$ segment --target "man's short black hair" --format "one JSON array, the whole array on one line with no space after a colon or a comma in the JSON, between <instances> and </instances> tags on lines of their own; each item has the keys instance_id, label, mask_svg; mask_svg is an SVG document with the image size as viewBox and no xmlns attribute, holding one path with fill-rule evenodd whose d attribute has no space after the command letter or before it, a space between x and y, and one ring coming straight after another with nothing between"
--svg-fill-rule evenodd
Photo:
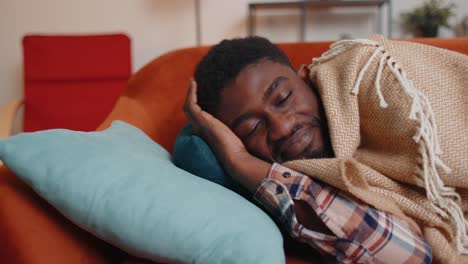
<instances>
[{"instance_id":1,"label":"man's short black hair","mask_svg":"<svg viewBox=\"0 0 468 264\"><path fill-rule=\"evenodd\" d=\"M268 60L288 66L292 68L290 61L283 51L265 38L259 37L248 37L221 41L220 43L212 47L207 54L197 65L194 76L197 83L197 89L198 103L204 111L215 114L218 108L222 91L226 86L233 82L240 72L248 66L253 65L263 60Z\"/></svg>"}]
</instances>

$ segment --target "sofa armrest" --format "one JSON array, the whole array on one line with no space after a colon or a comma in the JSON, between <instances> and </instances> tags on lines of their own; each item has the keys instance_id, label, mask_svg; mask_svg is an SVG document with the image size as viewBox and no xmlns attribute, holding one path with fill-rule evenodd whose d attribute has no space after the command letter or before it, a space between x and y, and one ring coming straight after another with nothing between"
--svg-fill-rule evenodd
<instances>
[{"instance_id":1,"label":"sofa armrest","mask_svg":"<svg viewBox=\"0 0 468 264\"><path fill-rule=\"evenodd\" d=\"M52 264L64 263L71 264L105 264L120 263L125 256L123 252L95 237L72 223L33 191L30 187L5 166L0 166L0 263L17 264L41 264L45 263Z\"/></svg>"},{"instance_id":2,"label":"sofa armrest","mask_svg":"<svg viewBox=\"0 0 468 264\"><path fill-rule=\"evenodd\" d=\"M12 130L16 116L17 112L24 103L24 99L17 99L7 103L1 110L0 108L0 139L6 138L10 136L12 132Z\"/></svg>"}]
</instances>

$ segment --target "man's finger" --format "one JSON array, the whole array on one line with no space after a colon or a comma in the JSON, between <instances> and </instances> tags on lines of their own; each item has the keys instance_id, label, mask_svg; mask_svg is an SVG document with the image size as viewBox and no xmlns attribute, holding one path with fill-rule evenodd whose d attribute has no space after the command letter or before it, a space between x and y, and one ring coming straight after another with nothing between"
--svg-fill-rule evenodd
<instances>
[{"instance_id":1,"label":"man's finger","mask_svg":"<svg viewBox=\"0 0 468 264\"><path fill-rule=\"evenodd\" d=\"M184 103L184 108L188 105L188 101L191 91L192 83L192 79L190 79L189 84L189 88L188 86L187 92Z\"/></svg>"},{"instance_id":2,"label":"man's finger","mask_svg":"<svg viewBox=\"0 0 468 264\"><path fill-rule=\"evenodd\" d=\"M189 90L190 96L190 102L193 104L197 104L197 84L195 80L191 79L190 84Z\"/></svg>"},{"instance_id":3,"label":"man's finger","mask_svg":"<svg viewBox=\"0 0 468 264\"><path fill-rule=\"evenodd\" d=\"M188 108L187 110L191 111L189 112L194 112L196 109L198 105L197 105L196 82L192 80L190 81L190 85L187 94L186 101L186 105Z\"/></svg>"},{"instance_id":4,"label":"man's finger","mask_svg":"<svg viewBox=\"0 0 468 264\"><path fill-rule=\"evenodd\" d=\"M185 100L183 107L183 109L186 114L187 115L191 115L187 117L191 118L189 117L193 115L194 108L193 110L195 103L196 105L196 90L195 93L193 91L194 83L193 79L191 79L189 85L189 86Z\"/></svg>"},{"instance_id":5,"label":"man's finger","mask_svg":"<svg viewBox=\"0 0 468 264\"><path fill-rule=\"evenodd\" d=\"M186 98L185 100L183 109L186 115L193 124L195 128L202 124L205 121L202 115L203 110L202 112L201 108L197 105L197 96L196 91L197 87L196 82L192 79L191 78L189 87Z\"/></svg>"}]
</instances>

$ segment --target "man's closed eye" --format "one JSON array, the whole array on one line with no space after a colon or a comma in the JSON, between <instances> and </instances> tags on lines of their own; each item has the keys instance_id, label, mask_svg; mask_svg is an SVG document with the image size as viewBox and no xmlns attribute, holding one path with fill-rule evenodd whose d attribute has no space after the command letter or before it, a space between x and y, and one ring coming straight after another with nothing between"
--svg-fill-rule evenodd
<instances>
[{"instance_id":1,"label":"man's closed eye","mask_svg":"<svg viewBox=\"0 0 468 264\"><path fill-rule=\"evenodd\" d=\"M249 138L254 135L255 135L255 134L259 129L260 125L261 127L262 122L260 121L258 122L257 122L253 128L246 136L248 138Z\"/></svg>"},{"instance_id":2,"label":"man's closed eye","mask_svg":"<svg viewBox=\"0 0 468 264\"><path fill-rule=\"evenodd\" d=\"M290 91L290 92L285 95L284 95L281 97L280 98L275 104L275 106L280 107L282 106L290 99L292 95L292 91Z\"/></svg>"}]
</instances>

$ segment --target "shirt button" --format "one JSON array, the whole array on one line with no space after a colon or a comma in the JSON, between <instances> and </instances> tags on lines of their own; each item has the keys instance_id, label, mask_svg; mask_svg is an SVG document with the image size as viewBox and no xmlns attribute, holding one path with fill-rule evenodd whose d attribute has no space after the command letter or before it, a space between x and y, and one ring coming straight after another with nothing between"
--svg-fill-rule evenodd
<instances>
[{"instance_id":1,"label":"shirt button","mask_svg":"<svg viewBox=\"0 0 468 264\"><path fill-rule=\"evenodd\" d=\"M281 186L277 186L276 189L276 194L280 194L283 193L283 188Z\"/></svg>"},{"instance_id":2,"label":"shirt button","mask_svg":"<svg viewBox=\"0 0 468 264\"><path fill-rule=\"evenodd\" d=\"M289 171L285 171L285 173L284 171L282 175L284 176L282 177L288 178L292 175L291 174Z\"/></svg>"}]
</instances>

